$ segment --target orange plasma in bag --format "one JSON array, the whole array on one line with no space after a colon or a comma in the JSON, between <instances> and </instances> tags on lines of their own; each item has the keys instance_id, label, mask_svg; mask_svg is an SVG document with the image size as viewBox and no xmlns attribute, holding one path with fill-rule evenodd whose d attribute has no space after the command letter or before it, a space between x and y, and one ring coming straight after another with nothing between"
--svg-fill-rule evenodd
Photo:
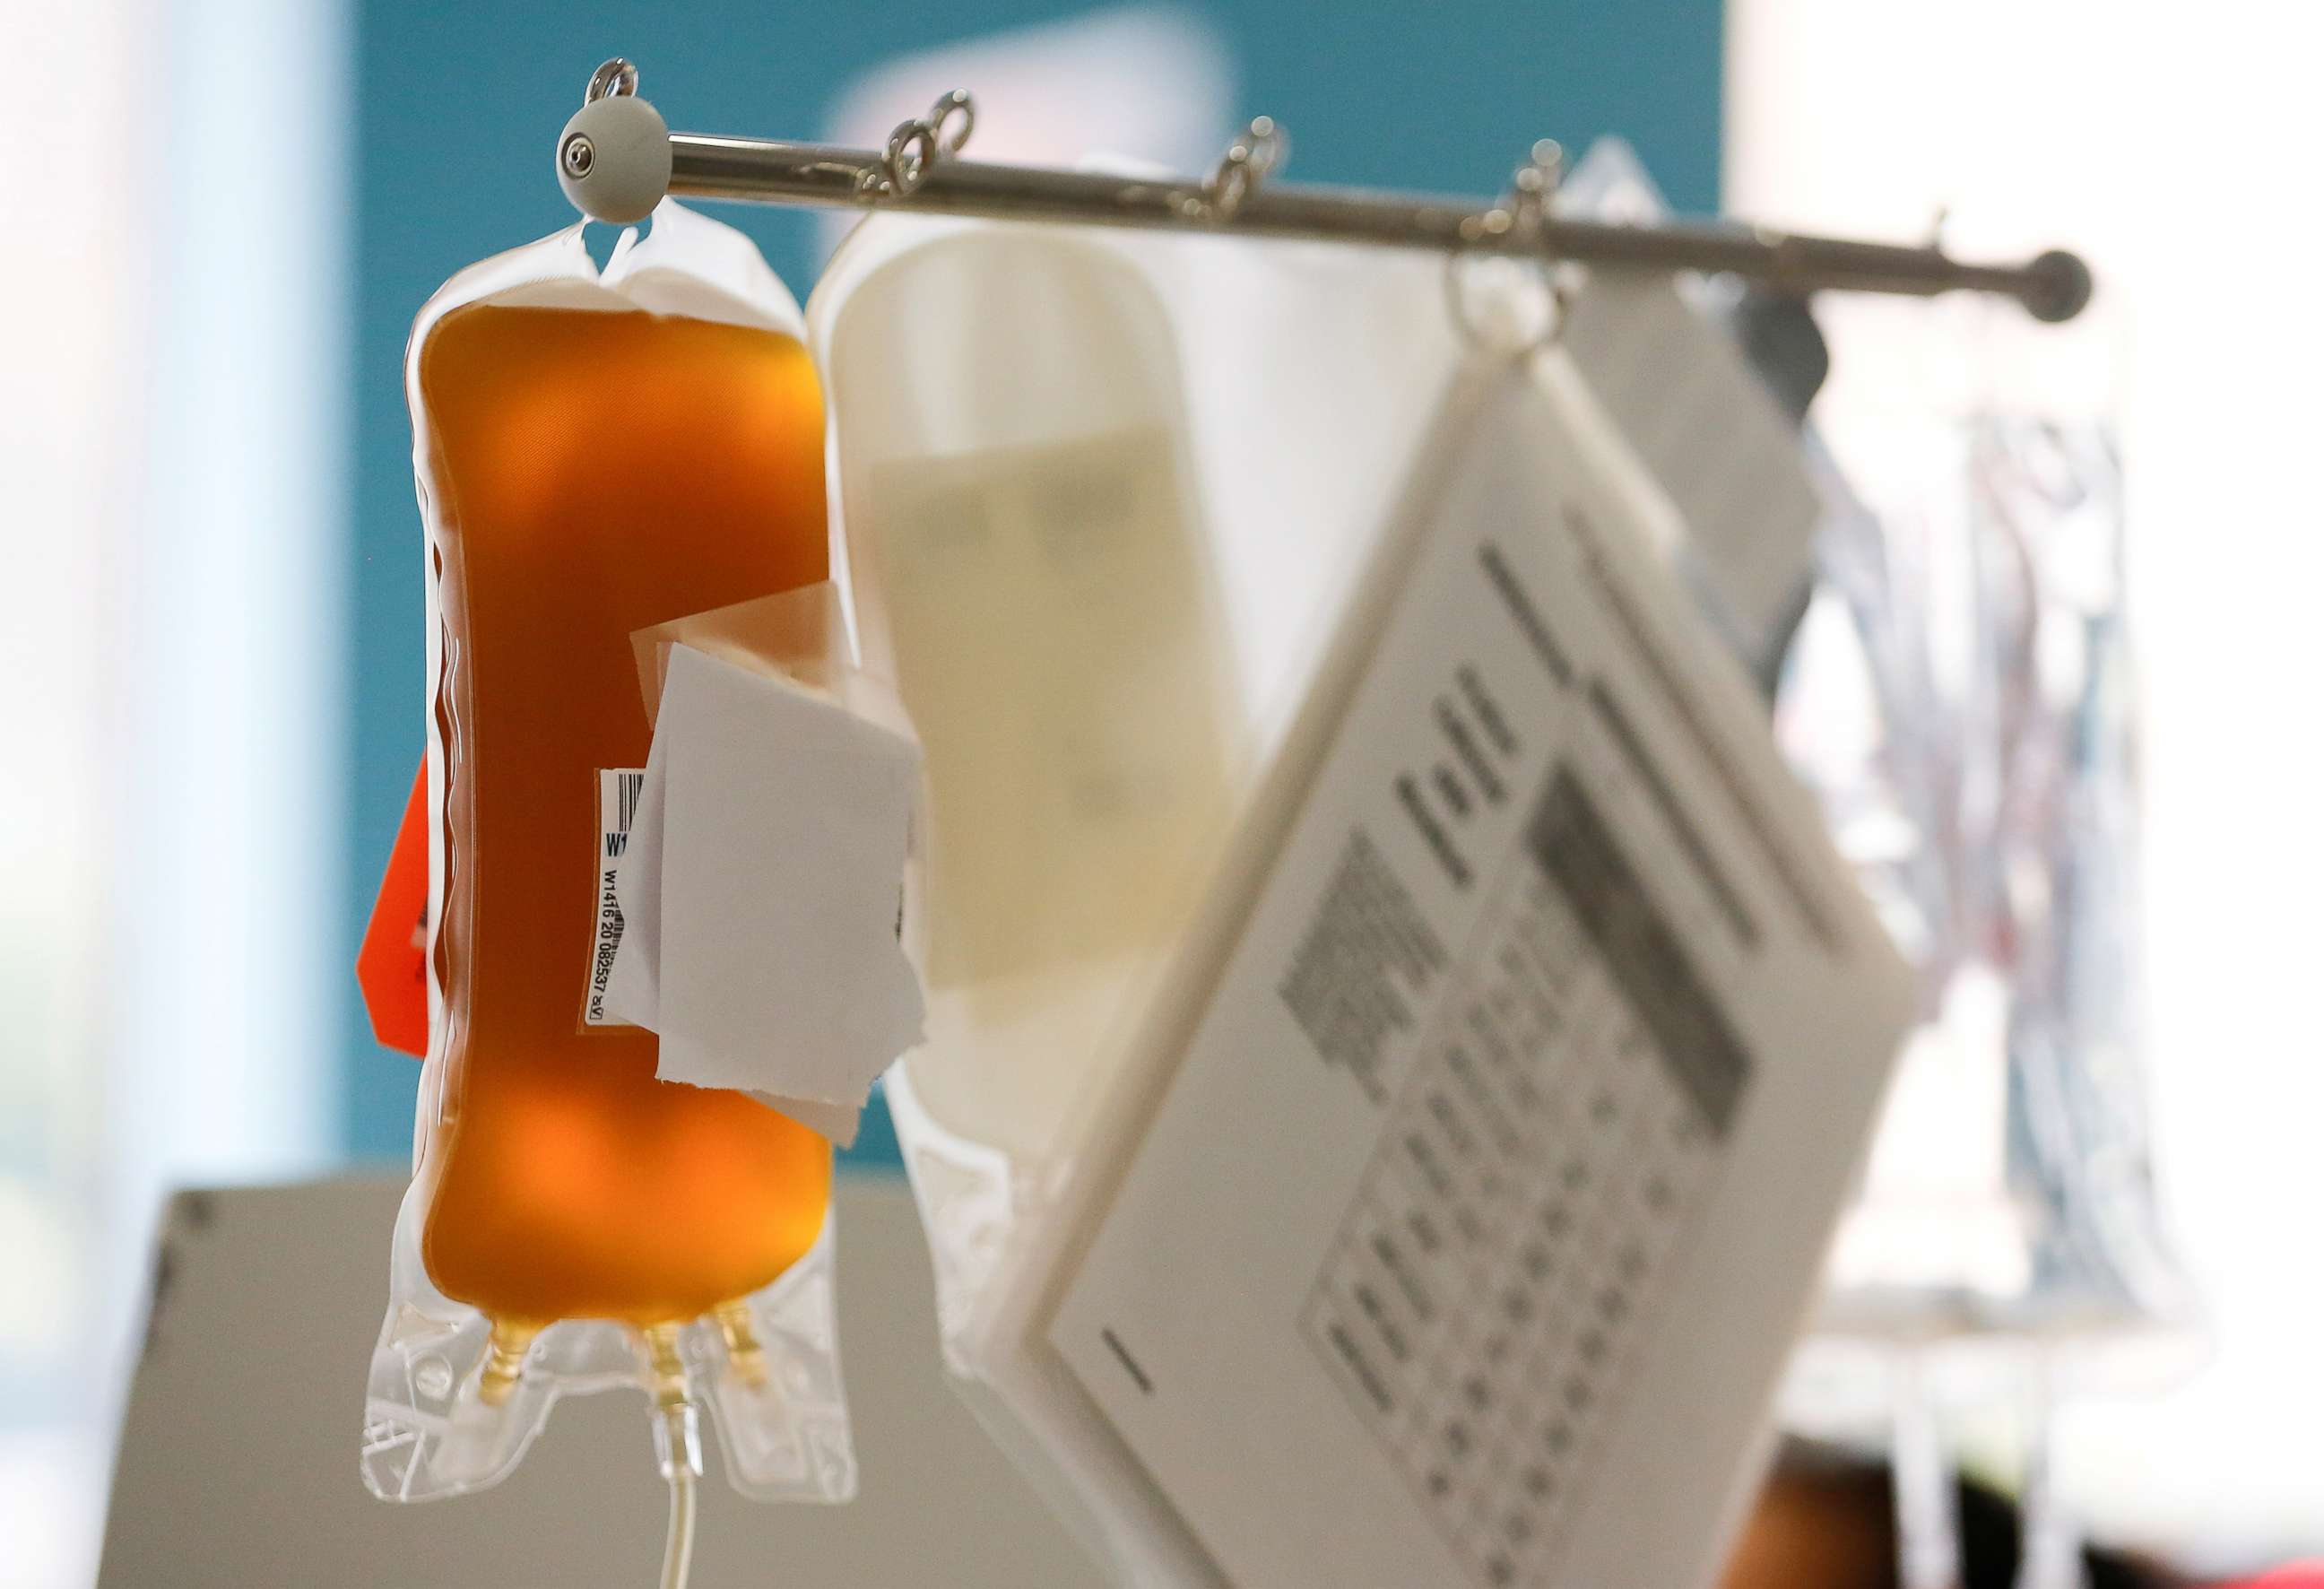
<instances>
[{"instance_id":1,"label":"orange plasma in bag","mask_svg":"<svg viewBox=\"0 0 2324 1589\"><path fill-rule=\"evenodd\" d=\"M644 1326L692 1319L766 1286L813 1246L826 1215L832 1153L825 1140L744 1095L658 1081L656 1036L633 1028L583 1026L601 881L599 770L643 767L651 738L629 636L647 625L825 579L827 559L821 394L807 352L776 331L649 314L482 304L452 310L429 333L418 366L438 540L430 550L442 625L430 751L443 772L435 962L447 1017L430 1060L420 1172L428 1191L421 1256L442 1292L488 1315L510 1346L558 1318L605 1318Z\"/></svg>"}]
</instances>

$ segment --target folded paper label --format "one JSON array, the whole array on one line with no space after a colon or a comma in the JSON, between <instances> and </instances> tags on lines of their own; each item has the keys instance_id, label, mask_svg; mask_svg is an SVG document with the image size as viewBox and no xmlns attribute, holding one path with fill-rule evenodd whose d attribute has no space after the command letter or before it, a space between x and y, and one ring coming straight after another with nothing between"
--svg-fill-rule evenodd
<instances>
[{"instance_id":1,"label":"folded paper label","mask_svg":"<svg viewBox=\"0 0 2324 1589\"><path fill-rule=\"evenodd\" d=\"M604 993L607 1013L660 1034L659 1076L667 1081L745 1091L846 1146L874 1078L921 1035L922 998L900 932L902 889L919 781L918 747L877 683L852 671L826 643L810 647L816 688L786 674L797 654L789 642L762 646L739 635L837 635L826 586L702 616L713 649L649 633L641 647L641 673L659 679L654 736L613 884L623 926Z\"/></svg>"}]
</instances>

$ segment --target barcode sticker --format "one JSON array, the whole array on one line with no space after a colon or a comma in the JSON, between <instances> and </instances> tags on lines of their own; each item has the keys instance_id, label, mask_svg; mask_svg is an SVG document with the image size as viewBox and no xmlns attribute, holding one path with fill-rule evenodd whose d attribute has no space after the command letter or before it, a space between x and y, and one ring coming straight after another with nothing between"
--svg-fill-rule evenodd
<instances>
[{"instance_id":1,"label":"barcode sticker","mask_svg":"<svg viewBox=\"0 0 2324 1589\"><path fill-rule=\"evenodd\" d=\"M600 836L595 859L595 904L586 996L583 1014L583 1026L619 1028L631 1025L606 1012L606 993L624 926L615 893L616 870L626 852L645 777L643 769L604 769L597 771Z\"/></svg>"}]
</instances>

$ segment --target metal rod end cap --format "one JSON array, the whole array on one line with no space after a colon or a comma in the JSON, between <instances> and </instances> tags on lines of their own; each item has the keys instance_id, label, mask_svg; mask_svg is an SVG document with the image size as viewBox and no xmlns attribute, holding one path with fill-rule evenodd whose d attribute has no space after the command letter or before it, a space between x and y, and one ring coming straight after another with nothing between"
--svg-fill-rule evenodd
<instances>
[{"instance_id":1,"label":"metal rod end cap","mask_svg":"<svg viewBox=\"0 0 2324 1589\"><path fill-rule=\"evenodd\" d=\"M673 166L667 123L650 103L633 94L614 94L590 101L572 116L558 137L555 159L558 180L568 200L587 217L613 225L630 225L647 217L668 192Z\"/></svg>"},{"instance_id":2,"label":"metal rod end cap","mask_svg":"<svg viewBox=\"0 0 2324 1589\"><path fill-rule=\"evenodd\" d=\"M2037 319L2050 324L2073 319L2088 306L2094 293L2094 280L2089 267L2079 255L2064 250L2049 250L2035 258L2029 268L2034 282L2024 300L2027 310Z\"/></svg>"}]
</instances>

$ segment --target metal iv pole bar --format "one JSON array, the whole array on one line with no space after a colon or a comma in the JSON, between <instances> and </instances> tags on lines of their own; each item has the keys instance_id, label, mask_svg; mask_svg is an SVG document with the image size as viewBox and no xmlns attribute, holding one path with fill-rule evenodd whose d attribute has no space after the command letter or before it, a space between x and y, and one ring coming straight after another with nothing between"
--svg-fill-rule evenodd
<instances>
[{"instance_id":1,"label":"metal iv pole bar","mask_svg":"<svg viewBox=\"0 0 2324 1589\"><path fill-rule=\"evenodd\" d=\"M1554 145L1537 145L1511 197L1499 202L1279 183L1268 180L1286 147L1280 131L1264 117L1253 123L1207 179L1159 179L982 162L955 158L974 120L971 98L958 90L938 101L927 117L900 125L884 150L683 133L668 134L668 193L703 199L1158 229L1712 273L1728 273L1789 294L1830 289L1924 296L1967 289L2015 298L2038 320L2064 321L2080 313L2092 294L2090 271L2075 254L2054 249L2019 264L1956 261L1939 247L1885 245L1698 221L1635 225L1560 217L1545 200L1556 175ZM587 103L559 142L559 171L571 192L590 176L586 152L576 171L575 139L588 149ZM626 61L606 61L590 83L589 103L635 93L636 72Z\"/></svg>"}]
</instances>

